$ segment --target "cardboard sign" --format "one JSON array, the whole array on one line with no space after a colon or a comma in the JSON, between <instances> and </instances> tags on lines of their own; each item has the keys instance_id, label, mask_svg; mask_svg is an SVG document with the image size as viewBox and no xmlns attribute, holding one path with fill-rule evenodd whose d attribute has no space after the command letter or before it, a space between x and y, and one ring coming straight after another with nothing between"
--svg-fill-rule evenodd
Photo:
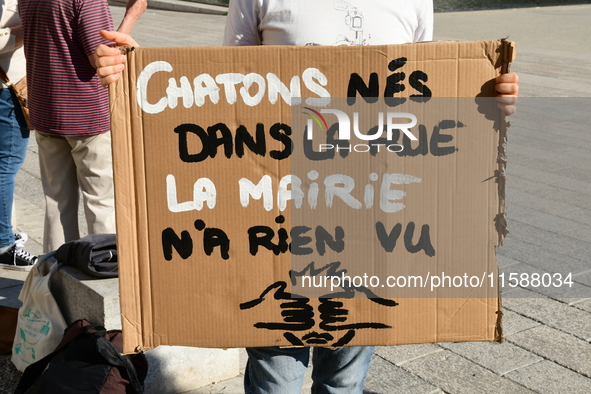
<instances>
[{"instance_id":1,"label":"cardboard sign","mask_svg":"<svg viewBox=\"0 0 591 394\"><path fill-rule=\"evenodd\" d=\"M494 95L494 78L506 70L513 57L513 44L501 40L486 42L439 42L391 46L345 47L139 48L129 52L124 76L111 89L111 104L122 322L125 352L164 345L227 347L286 345L333 346L380 345L448 341L501 340L495 249L505 236L504 181L506 126L501 112L489 101Z\"/></svg>"}]
</instances>

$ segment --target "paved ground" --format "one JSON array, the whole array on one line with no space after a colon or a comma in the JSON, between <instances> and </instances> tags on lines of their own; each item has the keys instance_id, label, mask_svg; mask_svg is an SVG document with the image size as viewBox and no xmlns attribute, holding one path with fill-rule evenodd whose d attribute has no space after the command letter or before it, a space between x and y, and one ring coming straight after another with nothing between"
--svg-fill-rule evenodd
<instances>
[{"instance_id":1,"label":"paved ground","mask_svg":"<svg viewBox=\"0 0 591 394\"><path fill-rule=\"evenodd\" d=\"M521 98L518 113L511 118L507 188L510 233L503 247L497 250L499 264L505 272L573 273L574 288L544 289L520 289L509 293L503 298L505 343L448 343L383 347L377 349L365 388L367 393L590 393L591 388L591 134L586 126L591 100L591 5L437 14L435 20L435 39L472 40L507 37L518 44L518 56L512 68L520 74ZM224 16L150 9L142 18L133 33L143 46L173 46L220 45L223 33ZM15 201L17 229L29 233L28 250L41 253L43 206L35 141L32 137L26 163L18 175ZM25 275L0 269L0 304L18 306L17 296ZM192 393L241 393L241 377L197 390ZM179 9L182 2L171 0L153 1L149 4ZM0 374L0 392L10 385L11 374ZM123 8L112 6L115 23L122 18ZM0 361L0 370L7 370L4 356ZM309 380L304 392L309 392Z\"/></svg>"}]
</instances>

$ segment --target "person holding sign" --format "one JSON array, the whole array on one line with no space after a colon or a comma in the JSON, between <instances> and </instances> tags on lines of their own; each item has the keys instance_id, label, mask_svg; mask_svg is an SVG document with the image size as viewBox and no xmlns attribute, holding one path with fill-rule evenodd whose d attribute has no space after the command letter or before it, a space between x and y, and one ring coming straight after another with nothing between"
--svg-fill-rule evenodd
<instances>
[{"instance_id":1,"label":"person holding sign","mask_svg":"<svg viewBox=\"0 0 591 394\"><path fill-rule=\"evenodd\" d=\"M433 6L431 0L408 2L397 0L301 0L296 2L287 0L231 0L225 30L224 45L230 46L251 45L375 45L398 44L432 40L433 22ZM246 393L275 393L288 394L301 392L303 377L309 362L310 349L306 347L295 348L259 347L247 349L249 357L245 373L244 384ZM325 348L315 347L313 351L313 393L362 393L365 380L373 353L373 347L357 347ZM117 48L102 45L97 48L97 71L104 87L116 81L120 76L125 58ZM496 78L499 106L508 114L514 113L518 90L516 73L509 73ZM138 46L131 36L115 32L101 31L103 38L114 42L119 46Z\"/></svg>"},{"instance_id":2,"label":"person holding sign","mask_svg":"<svg viewBox=\"0 0 591 394\"><path fill-rule=\"evenodd\" d=\"M96 33L102 29L113 29L113 23L108 4L105 0L87 0L83 1L63 0L49 2L40 0L19 0L19 8L23 24L31 122L36 131L43 189L45 194L46 210L43 246L44 252L55 250L64 243L80 238L78 219L79 188L82 193L86 220L89 234L115 233L114 197L111 152L110 121L108 95L101 87L95 68L94 53L98 45L106 42ZM120 28L121 32L129 33L139 16L145 11L147 4L145 0L129 0L127 10Z\"/></svg>"}]
</instances>

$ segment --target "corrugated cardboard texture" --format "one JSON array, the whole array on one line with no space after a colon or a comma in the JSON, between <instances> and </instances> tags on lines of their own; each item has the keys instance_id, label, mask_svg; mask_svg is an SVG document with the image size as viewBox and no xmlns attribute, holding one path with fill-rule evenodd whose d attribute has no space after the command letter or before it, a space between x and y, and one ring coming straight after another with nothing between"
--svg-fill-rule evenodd
<instances>
[{"instance_id":1,"label":"corrugated cardboard texture","mask_svg":"<svg viewBox=\"0 0 591 394\"><path fill-rule=\"evenodd\" d=\"M380 96L407 97L416 96L481 98L494 96L494 78L506 70L515 53L512 44L501 40L486 42L441 42L387 46L353 47L137 48L129 53L124 75L111 89L111 104L121 302L125 352L164 345L231 347L303 344L320 346L343 345L381 345L449 341L500 340L500 304L495 287L484 297L438 298L434 297L358 299L290 299L292 259L286 245L291 241L292 207L281 208L276 200L270 207L251 197L246 208L239 200L239 180L245 178L255 184L269 175L275 200L280 179L293 170L287 141L290 137L292 108L274 89L282 83L297 97L317 99L321 96L347 97L352 73L357 75ZM469 142L477 151L466 156L462 149L444 160L434 155L398 159L406 168L433 168L453 180L435 188L434 196L447 196L447 206L421 195L408 204L402 222L417 221L417 225L439 217L431 226L435 255L395 250L409 264L425 262L433 274L447 265L468 264L477 272L496 274L495 249L505 236L504 181L506 123L499 111L473 121L482 137ZM257 155L236 137L245 135L241 125L257 141L264 137L266 146ZM275 235L270 242L253 252L253 239L260 235L254 226L263 226ZM465 186L479 191L465 200L464 209L450 208ZM455 237L452 223L467 223L461 239ZM461 144L459 127L445 131ZM432 187L439 177L425 169L424 173ZM385 216L377 219L392 226L401 220ZM408 195L422 193L409 184ZM306 104L320 109L313 99ZM327 264L316 259L317 268ZM347 210L340 212L347 223Z\"/></svg>"}]
</instances>

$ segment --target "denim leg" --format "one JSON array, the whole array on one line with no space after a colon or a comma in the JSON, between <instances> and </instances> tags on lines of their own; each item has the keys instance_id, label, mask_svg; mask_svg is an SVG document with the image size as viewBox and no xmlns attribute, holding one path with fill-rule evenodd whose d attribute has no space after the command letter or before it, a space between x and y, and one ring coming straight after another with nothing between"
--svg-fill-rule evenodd
<instances>
[{"instance_id":1,"label":"denim leg","mask_svg":"<svg viewBox=\"0 0 591 394\"><path fill-rule=\"evenodd\" d=\"M300 348L256 347L254 348L246 348L248 355L248 359L245 372L244 382L245 394L300 394L302 389L304 374L308 366L310 349L308 347Z\"/></svg>"},{"instance_id":2,"label":"denim leg","mask_svg":"<svg viewBox=\"0 0 591 394\"><path fill-rule=\"evenodd\" d=\"M313 367L312 377L313 381L312 394L362 394L365 380L369 369L374 349L374 346L364 347L344 347L336 349L322 348L314 348L312 361Z\"/></svg>"},{"instance_id":3,"label":"denim leg","mask_svg":"<svg viewBox=\"0 0 591 394\"><path fill-rule=\"evenodd\" d=\"M15 243L12 225L12 209L14 194L14 189L15 177L25 158L29 135L29 131L24 120L18 100L10 88L0 89L0 247L7 247Z\"/></svg>"}]
</instances>

